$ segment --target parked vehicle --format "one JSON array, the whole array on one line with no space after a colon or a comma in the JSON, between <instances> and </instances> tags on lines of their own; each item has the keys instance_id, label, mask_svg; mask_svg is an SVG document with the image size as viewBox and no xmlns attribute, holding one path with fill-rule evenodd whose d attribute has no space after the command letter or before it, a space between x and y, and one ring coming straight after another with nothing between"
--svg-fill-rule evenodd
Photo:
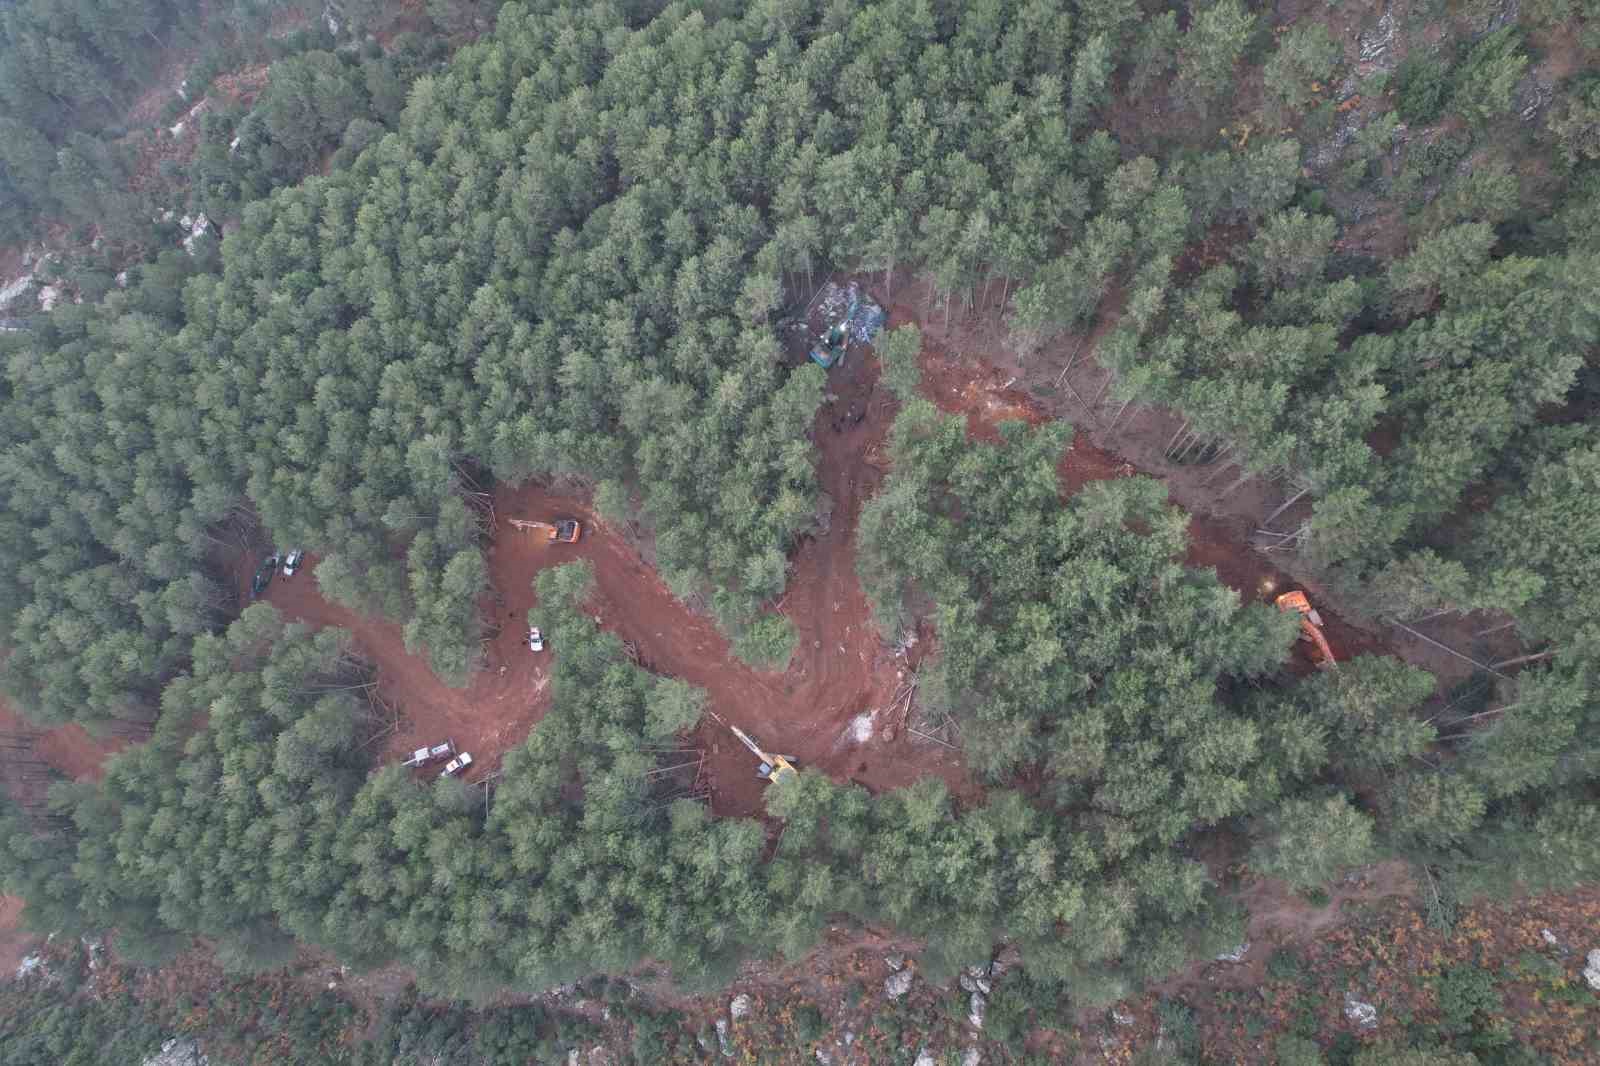
<instances>
[{"instance_id":1,"label":"parked vehicle","mask_svg":"<svg viewBox=\"0 0 1600 1066\"><path fill-rule=\"evenodd\" d=\"M279 564L279 557L276 553L265 558L258 568L252 581L251 592L252 598L258 598L265 592L278 568Z\"/></svg>"},{"instance_id":2,"label":"parked vehicle","mask_svg":"<svg viewBox=\"0 0 1600 1066\"><path fill-rule=\"evenodd\" d=\"M528 632L527 641L530 651L537 653L543 651L545 646L542 632L539 627L531 627Z\"/></svg>"},{"instance_id":3,"label":"parked vehicle","mask_svg":"<svg viewBox=\"0 0 1600 1066\"><path fill-rule=\"evenodd\" d=\"M454 776L464 771L472 765L473 761L471 754L466 752L462 752L449 762L440 773L440 778Z\"/></svg>"},{"instance_id":4,"label":"parked vehicle","mask_svg":"<svg viewBox=\"0 0 1600 1066\"><path fill-rule=\"evenodd\" d=\"M292 578L297 572L304 560L304 551L300 549L293 549L284 557L282 565L282 575L285 580Z\"/></svg>"}]
</instances>

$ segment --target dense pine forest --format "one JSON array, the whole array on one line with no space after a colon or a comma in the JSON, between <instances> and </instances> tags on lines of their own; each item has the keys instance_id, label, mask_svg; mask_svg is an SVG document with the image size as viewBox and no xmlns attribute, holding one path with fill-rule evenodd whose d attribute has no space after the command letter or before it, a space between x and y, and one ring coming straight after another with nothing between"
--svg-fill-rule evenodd
<instances>
[{"instance_id":1,"label":"dense pine forest","mask_svg":"<svg viewBox=\"0 0 1600 1066\"><path fill-rule=\"evenodd\" d=\"M1235 0L522 3L211 5L30 2L0 10L0 240L72 235L46 279L76 295L0 334L0 693L32 723L138 738L92 775L0 811L0 881L38 932L113 933L119 960L161 967L202 939L230 975L268 974L313 948L360 973L403 966L426 996L479 1003L648 970L680 996L720 991L751 965L800 961L842 924L918 940L918 977L945 984L1000 956L1012 959L988 1032L1002 1061L1058 1061L1030 1032L1121 1002L1249 940L1239 869L1315 899L1380 859L1405 865L1430 924L1447 929L1473 902L1590 889L1600 880L1600 635L1589 594L1600 574L1600 10L1586 0L1268 6ZM417 775L378 756L395 725L369 697L383 670L350 628L308 625L244 594L238 559L293 545L315 554L314 590L334 608L383 624L444 683L469 692L492 676L506 590L491 580L498 492L547 485L628 536L684 611L711 619L739 669L781 677L807 648L786 606L806 547L839 532L821 446L844 376L797 355L791 338L825 280L850 276L892 312L868 359L886 427L877 480L848 536L872 623L861 648L917 648L917 698L968 777L877 788L813 767L766 785L761 810L719 809L676 771L731 709L619 634L587 559L541 569L528 618L551 642L548 707L484 780ZM1299 619L1188 559L1190 519L1159 478L1133 472L1063 493L1062 465L1129 409L1173 412L1173 462L1205 463L1218 501L1255 478L1303 501L1271 546L1299 579L1368 627L1447 616L1520 637L1519 654L1447 680L1372 645L1323 669L1294 668ZM963 323L1004 350L1019 377L1092 358L1107 372L1102 418L1003 420L986 436L940 405L924 370ZM1382 1033L1395 1046L1345 1047L1329 1062L1580 1062L1490 1031L1483 996L1456 1027ZM200 56L168 118L193 123L187 156L158 164L123 112L185 49ZM542 1015L499 1061L555 1061L558 1025ZM209 82L253 63L260 92L194 111ZM1324 1062L1312 1028L1254 1061ZM211 229L185 251L166 209L209 215ZM1149 1049L1154 1061L1213 1062L1198 1039ZM665 1031L635 1003L628 1025Z\"/></svg>"}]
</instances>

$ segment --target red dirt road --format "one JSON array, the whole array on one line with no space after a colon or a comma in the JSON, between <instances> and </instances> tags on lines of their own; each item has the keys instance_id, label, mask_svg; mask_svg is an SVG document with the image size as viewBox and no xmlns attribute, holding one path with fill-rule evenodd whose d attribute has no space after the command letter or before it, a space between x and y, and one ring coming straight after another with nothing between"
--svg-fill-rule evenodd
<instances>
[{"instance_id":1,"label":"red dirt road","mask_svg":"<svg viewBox=\"0 0 1600 1066\"><path fill-rule=\"evenodd\" d=\"M351 631L362 653L378 667L378 693L400 712L399 727L381 748L377 759L399 761L415 749L449 740L474 756L474 765L464 778L473 781L496 769L504 751L521 743L548 706L548 651L541 656L529 652L522 640L531 593L518 597L520 589L495 568L497 556L491 549L490 558L495 588L506 590L507 604L493 603L493 621L502 624L499 634L486 645L486 666L466 689L451 689L434 674L424 656L405 651L402 625L362 615L324 599L313 580L317 558L311 555L304 571L289 580L277 577L264 597L288 618L317 626L336 625ZM248 560L238 569L246 585L254 565Z\"/></svg>"},{"instance_id":2,"label":"red dirt road","mask_svg":"<svg viewBox=\"0 0 1600 1066\"><path fill-rule=\"evenodd\" d=\"M913 663L880 641L854 569L854 539L860 508L885 475L878 458L896 405L877 385L877 360L860 348L828 376L829 396L813 427L822 490L833 500L829 532L805 539L795 553L782 609L800 635L794 656L784 672L760 672L737 661L712 622L679 603L624 532L606 527L585 503L535 484L496 493L497 537L489 552L494 621L502 628L487 646L487 666L466 690L451 690L435 677L423 658L405 653L400 625L365 618L323 600L310 573L274 584L267 598L292 618L347 627L379 669L379 691L402 712L399 730L385 745L383 757L397 759L414 748L449 738L478 759L469 779L479 779L497 766L504 751L520 743L549 706L548 665L559 647L535 656L522 644L526 611L535 605L533 579L544 568L580 558L592 561L598 589L589 607L604 627L636 645L642 662L655 672L683 679L707 691L712 709L775 751L875 791L903 785L929 774L940 776L959 797L978 794L956 752L901 732L883 709ZM973 436L993 440L1000 422L1017 417L1036 424L1050 416L1027 394L1009 386L991 365L954 360L925 334L923 391L944 410L966 413ZM1248 602L1294 584L1213 519L1192 518L1188 564L1211 567ZM754 774L754 760L727 730L708 718L692 740L704 753L713 811L740 816L760 813L765 786ZM1136 474L1135 466L1079 437L1059 463L1064 496L1090 481ZM551 544L539 534L517 532L507 518L546 520L572 516L584 522L584 538L576 545ZM1341 658L1375 646L1369 636L1329 616L1328 634ZM909 306L895 305L889 324L916 320ZM1297 655L1295 669L1310 669L1309 660Z\"/></svg>"},{"instance_id":3,"label":"red dirt road","mask_svg":"<svg viewBox=\"0 0 1600 1066\"><path fill-rule=\"evenodd\" d=\"M604 628L635 644L643 663L655 672L683 679L706 690L712 709L775 751L878 792L936 774L959 796L976 793L957 752L904 734L883 710L911 664L879 640L854 569L853 540L861 503L874 492L882 473L865 458L881 444L893 412L876 389L877 363L857 351L828 382L836 399L820 410L815 431L823 489L833 501L829 533L805 540L794 556L784 610L800 635L793 659L783 673L757 671L737 661L713 623L680 603L624 536L604 525L586 504L533 483L496 493L497 536L488 553L495 619L503 628L489 644L487 666L466 690L452 690L435 677L423 657L405 653L400 625L368 618L324 600L313 581L315 557L294 580L276 579L265 598L293 619L348 628L379 671L379 692L402 712L400 727L383 749L383 758L398 759L417 747L449 738L476 757L473 780L496 768L503 753L523 740L549 706L548 665L558 646L535 656L521 642L527 610L536 604L532 581L541 570L580 558L592 562L598 588L590 607ZM713 810L720 814L759 814L765 786L755 775L755 760L724 727L707 718L697 730L693 743L707 754L706 775ZM552 544L541 535L516 531L507 518L579 518L585 529L577 545ZM855 403L862 420L834 430L834 421ZM242 560L238 573L247 582L251 560Z\"/></svg>"},{"instance_id":4,"label":"red dirt road","mask_svg":"<svg viewBox=\"0 0 1600 1066\"><path fill-rule=\"evenodd\" d=\"M888 397L877 389L877 363L858 350L828 377L833 400L820 409L814 431L822 490L833 500L829 532L805 539L795 555L782 611L798 628L798 646L784 673L757 671L737 661L713 622L680 604L638 552L582 505L533 484L497 496L501 526L490 564L496 587L514 606L532 603L531 580L541 568L581 557L593 561L598 589L593 608L603 627L634 643L648 668L706 689L712 709L768 747L841 780L854 781L874 791L901 786L931 774L941 777L956 795L970 797L975 791L956 752L900 732L883 710L911 665L880 641L854 569L854 537L861 504L872 495L883 473L866 458L879 450L893 413ZM695 743L704 753L714 812L744 815L760 812L765 786L755 775L755 760L725 728L707 718L696 731ZM585 524L584 538L575 546L554 545L510 530L506 517L548 518L578 516ZM863 418L854 423L847 417L853 404Z\"/></svg>"},{"instance_id":5,"label":"red dirt road","mask_svg":"<svg viewBox=\"0 0 1600 1066\"><path fill-rule=\"evenodd\" d=\"M954 359L929 330L924 330L921 363L924 395L945 411L967 415L969 435L979 440L999 440L998 426L1002 421L1019 419L1036 426L1053 418L1031 395L1010 385L999 369L980 360ZM1215 569L1220 581L1239 593L1243 602L1269 599L1286 590L1305 586L1267 563L1262 554L1249 548L1225 521L1191 513L1186 566ZM1063 497L1072 495L1090 481L1129 476L1142 472L1132 462L1091 442L1086 432L1078 431L1058 466ZM1326 635L1340 660L1364 653L1386 653L1386 649L1370 634L1338 618L1325 605L1320 608ZM895 305L889 325L919 324L914 310L907 304ZM1298 674L1315 668L1308 651L1299 645L1289 665ZM1318 602L1318 589L1308 588L1314 602Z\"/></svg>"}]
</instances>

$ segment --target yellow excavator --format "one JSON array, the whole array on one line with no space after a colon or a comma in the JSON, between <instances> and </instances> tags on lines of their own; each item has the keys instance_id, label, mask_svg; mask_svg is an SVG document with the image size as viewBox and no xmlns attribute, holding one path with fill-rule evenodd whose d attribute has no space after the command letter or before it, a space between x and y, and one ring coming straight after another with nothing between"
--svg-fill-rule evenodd
<instances>
[{"instance_id":1,"label":"yellow excavator","mask_svg":"<svg viewBox=\"0 0 1600 1066\"><path fill-rule=\"evenodd\" d=\"M759 761L757 775L767 781L774 782L797 775L793 757L769 753L762 749L752 737L740 728L728 722L715 712L710 710L711 716L720 723L727 727Z\"/></svg>"},{"instance_id":2,"label":"yellow excavator","mask_svg":"<svg viewBox=\"0 0 1600 1066\"><path fill-rule=\"evenodd\" d=\"M546 531L548 541L571 544L578 542L581 536L581 526L576 520L565 519L550 523L513 518L509 520L512 526L521 531Z\"/></svg>"},{"instance_id":3,"label":"yellow excavator","mask_svg":"<svg viewBox=\"0 0 1600 1066\"><path fill-rule=\"evenodd\" d=\"M1312 656L1319 667L1337 668L1337 663L1333 651L1322 631L1322 619L1304 591L1296 590L1279 595L1274 602L1279 609L1286 612L1294 612L1300 614L1301 639L1310 643L1314 649Z\"/></svg>"}]
</instances>

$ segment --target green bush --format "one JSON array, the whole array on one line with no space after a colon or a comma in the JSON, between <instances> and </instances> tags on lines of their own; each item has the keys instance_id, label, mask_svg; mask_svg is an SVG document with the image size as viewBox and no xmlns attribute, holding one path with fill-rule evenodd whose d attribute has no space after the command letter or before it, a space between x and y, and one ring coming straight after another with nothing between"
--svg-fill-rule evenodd
<instances>
[{"instance_id":1,"label":"green bush","mask_svg":"<svg viewBox=\"0 0 1600 1066\"><path fill-rule=\"evenodd\" d=\"M1522 39L1518 27L1511 25L1489 34L1476 43L1454 72L1450 107L1476 126L1482 126L1506 113L1511 105L1513 92L1529 62L1528 57L1521 50Z\"/></svg>"},{"instance_id":2,"label":"green bush","mask_svg":"<svg viewBox=\"0 0 1600 1066\"><path fill-rule=\"evenodd\" d=\"M1269 980L1292 982L1298 982L1304 975L1303 961L1298 953L1291 948L1277 948L1270 956L1266 965L1266 973Z\"/></svg>"},{"instance_id":3,"label":"green bush","mask_svg":"<svg viewBox=\"0 0 1600 1066\"><path fill-rule=\"evenodd\" d=\"M1498 989L1495 975L1474 965L1458 965L1443 969L1433 981L1442 1017L1440 1029L1448 1035L1461 1035L1481 1026L1502 1009L1502 997Z\"/></svg>"},{"instance_id":4,"label":"green bush","mask_svg":"<svg viewBox=\"0 0 1600 1066\"><path fill-rule=\"evenodd\" d=\"M1397 91L1397 108L1403 121L1413 126L1428 125L1438 119L1451 90L1448 63L1438 55L1416 51L1407 56L1394 74Z\"/></svg>"},{"instance_id":5,"label":"green bush","mask_svg":"<svg viewBox=\"0 0 1600 1066\"><path fill-rule=\"evenodd\" d=\"M1285 1034L1278 1038L1274 1046L1278 1066L1322 1066L1326 1061L1318 1044L1313 1040L1306 1037L1293 1034Z\"/></svg>"},{"instance_id":6,"label":"green bush","mask_svg":"<svg viewBox=\"0 0 1600 1066\"><path fill-rule=\"evenodd\" d=\"M1163 999L1158 1006L1158 1015L1163 1030L1183 1055L1193 1054L1199 1047L1199 1035L1197 1022L1193 1009L1183 1002L1170 999Z\"/></svg>"},{"instance_id":7,"label":"green bush","mask_svg":"<svg viewBox=\"0 0 1600 1066\"><path fill-rule=\"evenodd\" d=\"M793 654L798 638L797 631L790 620L778 614L762 614L734 640L733 652L741 660L757 668L782 670Z\"/></svg>"}]
</instances>

